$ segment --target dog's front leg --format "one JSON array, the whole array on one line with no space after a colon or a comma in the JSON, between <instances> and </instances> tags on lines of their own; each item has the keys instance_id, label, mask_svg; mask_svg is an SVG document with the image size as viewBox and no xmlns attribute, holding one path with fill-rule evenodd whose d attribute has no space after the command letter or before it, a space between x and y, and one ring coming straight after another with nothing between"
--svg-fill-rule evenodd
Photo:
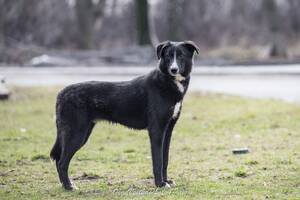
<instances>
[{"instance_id":1,"label":"dog's front leg","mask_svg":"<svg viewBox=\"0 0 300 200\"><path fill-rule=\"evenodd\" d=\"M163 181L169 183L170 185L174 185L175 184L174 181L168 179L167 176L167 172L169 157L169 151L171 138L173 129L177 121L177 119L172 119L169 124L166 130L165 136L163 144L163 172L162 170L163 176Z\"/></svg>"},{"instance_id":2,"label":"dog's front leg","mask_svg":"<svg viewBox=\"0 0 300 200\"><path fill-rule=\"evenodd\" d=\"M153 172L155 181L155 185L158 187L170 187L169 184L163 181L162 171L163 169L163 147L164 131L164 127L160 127L159 125L153 125L148 129L149 133L150 140L151 146L152 160L153 168Z\"/></svg>"}]
</instances>

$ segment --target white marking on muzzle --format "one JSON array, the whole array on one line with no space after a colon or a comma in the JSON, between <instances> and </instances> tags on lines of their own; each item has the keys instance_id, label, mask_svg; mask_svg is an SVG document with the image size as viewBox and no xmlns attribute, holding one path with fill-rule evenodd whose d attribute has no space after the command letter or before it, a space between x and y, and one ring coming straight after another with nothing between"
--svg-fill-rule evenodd
<instances>
[{"instance_id":1,"label":"white marking on muzzle","mask_svg":"<svg viewBox=\"0 0 300 200\"><path fill-rule=\"evenodd\" d=\"M182 93L184 92L184 87L181 82L181 81L185 80L185 77L184 77L179 73L174 74L170 71L173 69L177 69L175 70L179 71L179 68L176 57L176 50L174 53L174 59L170 67L169 72L171 75L175 77L174 83L175 83L179 91Z\"/></svg>"},{"instance_id":2,"label":"white marking on muzzle","mask_svg":"<svg viewBox=\"0 0 300 200\"><path fill-rule=\"evenodd\" d=\"M174 59L170 67L170 71L169 69L171 75L173 75L171 71L173 69L177 69L175 70L179 71L179 68L177 62L176 55L176 51L174 51Z\"/></svg>"}]
</instances>

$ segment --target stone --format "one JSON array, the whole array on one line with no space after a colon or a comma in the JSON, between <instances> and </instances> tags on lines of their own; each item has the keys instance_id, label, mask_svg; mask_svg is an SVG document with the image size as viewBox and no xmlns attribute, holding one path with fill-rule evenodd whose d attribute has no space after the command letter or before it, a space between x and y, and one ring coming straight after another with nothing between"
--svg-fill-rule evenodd
<instances>
[{"instance_id":1,"label":"stone","mask_svg":"<svg viewBox=\"0 0 300 200\"><path fill-rule=\"evenodd\" d=\"M10 93L9 89L6 88L5 83L5 79L2 77L0 77L0 100L7 100L9 98L10 94Z\"/></svg>"}]
</instances>

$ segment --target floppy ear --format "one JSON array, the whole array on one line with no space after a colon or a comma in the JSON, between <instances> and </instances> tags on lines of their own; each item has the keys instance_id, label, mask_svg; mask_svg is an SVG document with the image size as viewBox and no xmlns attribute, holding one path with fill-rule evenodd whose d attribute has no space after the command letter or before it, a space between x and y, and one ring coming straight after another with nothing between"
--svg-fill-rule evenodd
<instances>
[{"instance_id":1,"label":"floppy ear","mask_svg":"<svg viewBox=\"0 0 300 200\"><path fill-rule=\"evenodd\" d=\"M160 59L162 55L163 50L168 46L170 45L170 41L165 41L161 43L156 46L156 52L158 59Z\"/></svg>"},{"instance_id":2,"label":"floppy ear","mask_svg":"<svg viewBox=\"0 0 300 200\"><path fill-rule=\"evenodd\" d=\"M200 50L199 48L193 41L184 41L183 45L193 52L196 52L198 55Z\"/></svg>"}]
</instances>

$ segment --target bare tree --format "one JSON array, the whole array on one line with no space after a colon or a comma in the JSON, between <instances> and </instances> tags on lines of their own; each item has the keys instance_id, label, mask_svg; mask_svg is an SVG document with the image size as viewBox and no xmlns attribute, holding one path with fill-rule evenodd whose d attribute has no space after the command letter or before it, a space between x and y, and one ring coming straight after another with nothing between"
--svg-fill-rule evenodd
<instances>
[{"instance_id":1,"label":"bare tree","mask_svg":"<svg viewBox=\"0 0 300 200\"><path fill-rule=\"evenodd\" d=\"M142 45L140 46L147 45L152 45L152 43L150 35L149 17L148 10L149 12L148 6L149 8L148 1L146 0L135 0L136 18L137 33L137 37L138 45Z\"/></svg>"},{"instance_id":2,"label":"bare tree","mask_svg":"<svg viewBox=\"0 0 300 200\"><path fill-rule=\"evenodd\" d=\"M4 21L4 0L0 0L0 59L1 61L3 57L6 57L4 56L5 50L5 38Z\"/></svg>"},{"instance_id":3,"label":"bare tree","mask_svg":"<svg viewBox=\"0 0 300 200\"><path fill-rule=\"evenodd\" d=\"M3 49L5 44L4 43L4 16L5 18L4 13L4 5L3 1L5 0L0 0L0 53L1 55L2 50Z\"/></svg>"},{"instance_id":4,"label":"bare tree","mask_svg":"<svg viewBox=\"0 0 300 200\"><path fill-rule=\"evenodd\" d=\"M88 49L93 47L93 35L95 19L103 16L104 10L105 0L100 0L94 5L92 0L77 0L76 3L76 12L78 27L79 34L78 37L79 43L79 47L84 49Z\"/></svg>"},{"instance_id":5,"label":"bare tree","mask_svg":"<svg viewBox=\"0 0 300 200\"><path fill-rule=\"evenodd\" d=\"M298 0L288 0L289 6L289 13L291 17L290 18L291 22L291 26L292 32L296 33L297 35L300 31L300 15L299 11L300 5L300 1Z\"/></svg>"},{"instance_id":6,"label":"bare tree","mask_svg":"<svg viewBox=\"0 0 300 200\"><path fill-rule=\"evenodd\" d=\"M267 24L270 32L273 33L277 33L279 30L279 23L278 19L279 15L278 14L278 10L277 6L276 1L272 0L263 0L262 3L262 11L265 13L266 19Z\"/></svg>"},{"instance_id":7,"label":"bare tree","mask_svg":"<svg viewBox=\"0 0 300 200\"><path fill-rule=\"evenodd\" d=\"M181 40L182 38L183 16L184 18L183 12L184 0L168 0L167 5L168 29L168 39L171 40Z\"/></svg>"},{"instance_id":8,"label":"bare tree","mask_svg":"<svg viewBox=\"0 0 300 200\"><path fill-rule=\"evenodd\" d=\"M93 23L93 5L92 0L77 0L76 3L76 12L78 27L79 34L78 37L79 43L79 47L82 48L87 49L92 47Z\"/></svg>"},{"instance_id":9,"label":"bare tree","mask_svg":"<svg viewBox=\"0 0 300 200\"><path fill-rule=\"evenodd\" d=\"M285 57L287 56L286 49L286 45L279 33L280 29L280 25L278 9L276 1L272 0L264 0L262 3L262 9L265 13L266 19L266 23L268 27L270 34L270 42L271 44L269 54L270 57Z\"/></svg>"}]
</instances>

